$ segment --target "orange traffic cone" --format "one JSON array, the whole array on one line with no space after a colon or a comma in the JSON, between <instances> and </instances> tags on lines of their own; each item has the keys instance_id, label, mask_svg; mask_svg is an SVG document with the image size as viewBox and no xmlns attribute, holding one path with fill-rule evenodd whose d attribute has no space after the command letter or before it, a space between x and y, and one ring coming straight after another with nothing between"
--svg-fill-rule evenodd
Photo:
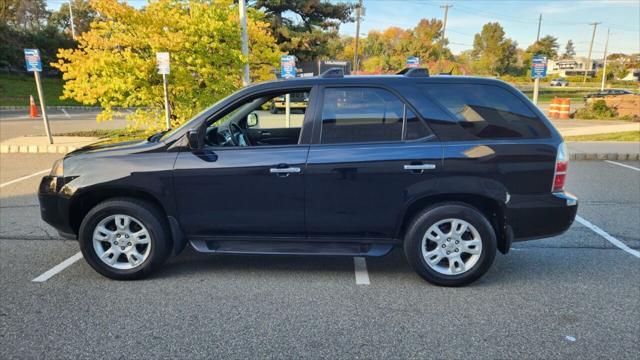
<instances>
[{"instance_id":1,"label":"orange traffic cone","mask_svg":"<svg viewBox=\"0 0 640 360\"><path fill-rule=\"evenodd\" d=\"M38 112L34 99L32 95L30 95L30 116L31 118L35 118L38 117Z\"/></svg>"}]
</instances>

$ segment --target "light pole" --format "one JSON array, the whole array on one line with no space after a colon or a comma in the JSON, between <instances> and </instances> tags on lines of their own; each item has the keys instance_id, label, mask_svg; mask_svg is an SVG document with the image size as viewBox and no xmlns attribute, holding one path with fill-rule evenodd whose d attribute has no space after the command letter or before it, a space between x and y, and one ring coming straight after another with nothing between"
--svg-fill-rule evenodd
<instances>
[{"instance_id":1,"label":"light pole","mask_svg":"<svg viewBox=\"0 0 640 360\"><path fill-rule=\"evenodd\" d=\"M75 29L73 15L72 8L72 4L71 0L69 0L68 3L69 5L70 21L72 36L73 39L76 40Z\"/></svg>"},{"instance_id":2,"label":"light pole","mask_svg":"<svg viewBox=\"0 0 640 360\"><path fill-rule=\"evenodd\" d=\"M603 63L604 61L603 67L603 71L601 83L601 89L599 90L603 91L605 86L606 78L607 57L608 45L609 37L610 33L610 29L608 29L607 32L607 37L605 43L604 56Z\"/></svg>"},{"instance_id":3,"label":"light pole","mask_svg":"<svg viewBox=\"0 0 640 360\"><path fill-rule=\"evenodd\" d=\"M239 8L240 18L242 45L242 52L243 56L247 59L247 63L244 65L242 81L244 86L248 86L250 83L250 77L248 60L249 56L248 37L247 29L246 10L246 5L245 0L238 0Z\"/></svg>"}]
</instances>

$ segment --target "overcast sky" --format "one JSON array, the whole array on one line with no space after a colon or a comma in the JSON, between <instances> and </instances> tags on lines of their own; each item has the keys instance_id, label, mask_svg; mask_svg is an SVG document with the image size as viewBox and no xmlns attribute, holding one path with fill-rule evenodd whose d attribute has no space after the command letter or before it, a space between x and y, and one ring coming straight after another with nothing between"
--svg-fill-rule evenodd
<instances>
[{"instance_id":1,"label":"overcast sky","mask_svg":"<svg viewBox=\"0 0 640 360\"><path fill-rule=\"evenodd\" d=\"M372 29L384 29L391 26L413 28L421 18L433 18L442 19L444 10L439 7L444 4L453 5L449 10L446 34L452 50L455 54L471 48L473 43L473 36L481 30L483 24L492 21L499 21L504 28L507 36L517 41L520 48L525 48L535 40L539 15L542 14L541 36L550 35L557 37L562 52L567 41L572 38L578 56L586 56L593 28L588 23L601 22L597 28L593 52L593 58L603 57L607 28L611 30L609 52L640 53L640 0L454 0L440 1L424 0L362 0L366 9L366 14L361 24L361 34L365 34ZM355 35L355 22L341 25L340 32L346 35ZM48 7L56 10L64 0L48 0ZM139 7L146 5L146 0L126 0L132 5ZM343 1L354 3L358 0L329 0L333 2Z\"/></svg>"}]
</instances>

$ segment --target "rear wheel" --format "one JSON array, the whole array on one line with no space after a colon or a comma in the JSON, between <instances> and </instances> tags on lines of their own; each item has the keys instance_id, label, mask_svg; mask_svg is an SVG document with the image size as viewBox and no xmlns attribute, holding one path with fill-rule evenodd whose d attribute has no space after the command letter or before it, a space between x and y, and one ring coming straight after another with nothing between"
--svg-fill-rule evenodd
<instances>
[{"instance_id":1,"label":"rear wheel","mask_svg":"<svg viewBox=\"0 0 640 360\"><path fill-rule=\"evenodd\" d=\"M459 203L445 203L427 209L415 217L407 231L404 243L405 253L412 268L422 277L433 284L447 286L462 286L470 283L481 277L491 266L495 257L496 249L496 237L492 226L483 214L473 207Z\"/></svg>"},{"instance_id":2,"label":"rear wheel","mask_svg":"<svg viewBox=\"0 0 640 360\"><path fill-rule=\"evenodd\" d=\"M168 232L161 212L151 204L136 199L120 198L103 202L91 209L82 222L79 233L79 241L81 250L86 261L97 271L103 275L113 279L122 280L138 279L149 275L161 265L166 260L170 253L170 240L167 236Z\"/></svg>"}]
</instances>

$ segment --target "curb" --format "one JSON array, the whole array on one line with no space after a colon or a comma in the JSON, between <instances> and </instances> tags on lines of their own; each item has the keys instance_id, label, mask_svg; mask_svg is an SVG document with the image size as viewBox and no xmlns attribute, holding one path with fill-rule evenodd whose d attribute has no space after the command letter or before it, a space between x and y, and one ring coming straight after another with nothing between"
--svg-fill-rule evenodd
<instances>
[{"instance_id":1,"label":"curb","mask_svg":"<svg viewBox=\"0 0 640 360\"><path fill-rule=\"evenodd\" d=\"M620 160L624 161L629 160L640 160L640 153L570 153L570 160Z\"/></svg>"},{"instance_id":2,"label":"curb","mask_svg":"<svg viewBox=\"0 0 640 360\"><path fill-rule=\"evenodd\" d=\"M30 154L34 154L38 153L41 154L45 153L54 154L65 154L74 151L79 148L86 145L79 146L61 145L57 145L0 145L0 153L3 154L17 153Z\"/></svg>"}]
</instances>

